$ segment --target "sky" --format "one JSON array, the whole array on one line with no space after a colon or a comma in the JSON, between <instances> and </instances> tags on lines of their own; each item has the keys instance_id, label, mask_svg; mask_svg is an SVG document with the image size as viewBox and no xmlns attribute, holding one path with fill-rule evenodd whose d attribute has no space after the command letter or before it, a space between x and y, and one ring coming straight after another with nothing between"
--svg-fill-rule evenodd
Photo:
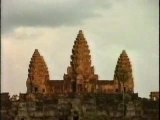
<instances>
[{"instance_id":1,"label":"sky","mask_svg":"<svg viewBox=\"0 0 160 120\"><path fill-rule=\"evenodd\" d=\"M82 0L9 0L2 0L1 3L1 67L1 92L8 92L12 95L26 92L26 83L28 72L29 63L35 49L38 49L40 53L43 57L48 67L51 80L62 80L64 74L67 70L67 68L70 64L70 58L71 52L74 42L79 30L83 30L84 35L88 43L91 52L92 64L95 68L95 73L99 75L99 80L113 80L114 71L119 56L123 50L126 50L132 65L134 81L134 91L140 95L138 96L148 98L151 91L159 91L159 11L159 0Z\"/></svg>"}]
</instances>

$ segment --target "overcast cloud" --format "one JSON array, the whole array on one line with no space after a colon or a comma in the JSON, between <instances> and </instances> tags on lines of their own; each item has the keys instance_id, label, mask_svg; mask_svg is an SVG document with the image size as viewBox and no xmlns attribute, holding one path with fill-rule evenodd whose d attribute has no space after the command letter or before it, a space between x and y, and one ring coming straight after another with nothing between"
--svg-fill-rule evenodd
<instances>
[{"instance_id":1,"label":"overcast cloud","mask_svg":"<svg viewBox=\"0 0 160 120\"><path fill-rule=\"evenodd\" d=\"M35 49L37 48L45 60L49 69L50 79L63 79L63 74L66 73L67 65L69 67L71 51L72 48L79 29L82 29L90 47L92 58L92 63L95 67L96 72L99 76L99 79L108 80L112 80L117 59L124 48L127 52L132 65L135 85L135 92L138 92L141 97L149 97L149 93L152 91L158 91L159 87L159 66L158 62L159 56L158 47L159 33L158 29L159 21L158 0L100 0L102 1L90 0L86 1L80 0L41 0L43 1L35 0L2 0L2 92L8 91L12 94L19 94L19 92L26 92L26 84L29 61Z\"/></svg>"},{"instance_id":2,"label":"overcast cloud","mask_svg":"<svg viewBox=\"0 0 160 120\"><path fill-rule=\"evenodd\" d=\"M82 24L84 20L85 20L92 17L98 17L101 15L97 13L96 14L96 10L104 8L106 9L110 7L110 3L109 1L101 0L103 1L99 2L96 0L86 0L88 1L82 0L62 0L58 1L50 0L45 1L45 0L40 1L38 0L25 0L27 1L21 0L3 0L2 3L2 31L6 31L16 27L19 26L34 26L39 27L44 26L51 27L66 26L70 26Z\"/></svg>"}]
</instances>

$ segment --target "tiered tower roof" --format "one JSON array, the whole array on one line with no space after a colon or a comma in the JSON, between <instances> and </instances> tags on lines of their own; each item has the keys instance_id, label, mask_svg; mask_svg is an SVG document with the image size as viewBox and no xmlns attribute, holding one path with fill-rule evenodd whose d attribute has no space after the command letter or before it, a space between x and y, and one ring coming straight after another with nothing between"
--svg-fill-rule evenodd
<instances>
[{"instance_id":1,"label":"tiered tower roof","mask_svg":"<svg viewBox=\"0 0 160 120\"><path fill-rule=\"evenodd\" d=\"M129 76L128 75L129 78L127 79L133 79L132 74L132 67L128 56L125 50L123 50L118 59L117 64L115 69L114 80L118 79L120 77L117 77L121 74L119 73L126 72Z\"/></svg>"},{"instance_id":2,"label":"tiered tower roof","mask_svg":"<svg viewBox=\"0 0 160 120\"><path fill-rule=\"evenodd\" d=\"M90 69L92 69L91 66L91 57L89 48L86 40L83 34L82 30L80 30L74 43L74 45L72 51L71 60L70 64L72 68L73 73L77 75L80 74L84 76L90 75L93 71Z\"/></svg>"},{"instance_id":3,"label":"tiered tower roof","mask_svg":"<svg viewBox=\"0 0 160 120\"><path fill-rule=\"evenodd\" d=\"M28 78L31 80L39 80L44 79L42 80L46 79L44 80L49 80L49 74L47 66L43 58L43 56L41 56L38 50L39 49L35 49L34 53L33 54L29 65L28 74Z\"/></svg>"}]
</instances>

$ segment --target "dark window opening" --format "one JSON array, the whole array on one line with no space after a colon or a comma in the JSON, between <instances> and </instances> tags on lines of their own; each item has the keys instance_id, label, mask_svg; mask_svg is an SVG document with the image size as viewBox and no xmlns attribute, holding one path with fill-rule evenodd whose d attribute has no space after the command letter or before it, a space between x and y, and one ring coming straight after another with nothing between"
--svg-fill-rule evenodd
<instances>
[{"instance_id":1,"label":"dark window opening","mask_svg":"<svg viewBox=\"0 0 160 120\"><path fill-rule=\"evenodd\" d=\"M66 116L60 116L58 120L68 120L68 117Z\"/></svg>"},{"instance_id":2,"label":"dark window opening","mask_svg":"<svg viewBox=\"0 0 160 120\"><path fill-rule=\"evenodd\" d=\"M124 87L124 92L126 92L126 87Z\"/></svg>"},{"instance_id":3,"label":"dark window opening","mask_svg":"<svg viewBox=\"0 0 160 120\"><path fill-rule=\"evenodd\" d=\"M74 111L73 118L73 120L79 120L79 116L77 111Z\"/></svg>"},{"instance_id":4,"label":"dark window opening","mask_svg":"<svg viewBox=\"0 0 160 120\"><path fill-rule=\"evenodd\" d=\"M24 118L21 118L21 120L24 120Z\"/></svg>"},{"instance_id":5,"label":"dark window opening","mask_svg":"<svg viewBox=\"0 0 160 120\"><path fill-rule=\"evenodd\" d=\"M118 89L116 89L116 92L118 92Z\"/></svg>"},{"instance_id":6,"label":"dark window opening","mask_svg":"<svg viewBox=\"0 0 160 120\"><path fill-rule=\"evenodd\" d=\"M39 92L38 91L38 88L36 86L35 88L35 93Z\"/></svg>"},{"instance_id":7,"label":"dark window opening","mask_svg":"<svg viewBox=\"0 0 160 120\"><path fill-rule=\"evenodd\" d=\"M73 120L79 120L79 116L75 116L74 115Z\"/></svg>"},{"instance_id":8,"label":"dark window opening","mask_svg":"<svg viewBox=\"0 0 160 120\"><path fill-rule=\"evenodd\" d=\"M76 82L74 82L76 81L72 82L72 92L76 92Z\"/></svg>"},{"instance_id":9,"label":"dark window opening","mask_svg":"<svg viewBox=\"0 0 160 120\"><path fill-rule=\"evenodd\" d=\"M43 94L45 91L45 89L42 89Z\"/></svg>"}]
</instances>

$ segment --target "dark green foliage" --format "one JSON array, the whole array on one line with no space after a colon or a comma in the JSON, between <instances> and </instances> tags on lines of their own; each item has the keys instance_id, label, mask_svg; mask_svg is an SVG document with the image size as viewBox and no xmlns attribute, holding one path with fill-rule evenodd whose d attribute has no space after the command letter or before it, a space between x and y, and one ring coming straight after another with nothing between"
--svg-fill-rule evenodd
<instances>
[{"instance_id":1,"label":"dark green foliage","mask_svg":"<svg viewBox=\"0 0 160 120\"><path fill-rule=\"evenodd\" d=\"M144 109L159 109L159 101L155 101L149 100L145 98L142 99L142 104Z\"/></svg>"}]
</instances>

